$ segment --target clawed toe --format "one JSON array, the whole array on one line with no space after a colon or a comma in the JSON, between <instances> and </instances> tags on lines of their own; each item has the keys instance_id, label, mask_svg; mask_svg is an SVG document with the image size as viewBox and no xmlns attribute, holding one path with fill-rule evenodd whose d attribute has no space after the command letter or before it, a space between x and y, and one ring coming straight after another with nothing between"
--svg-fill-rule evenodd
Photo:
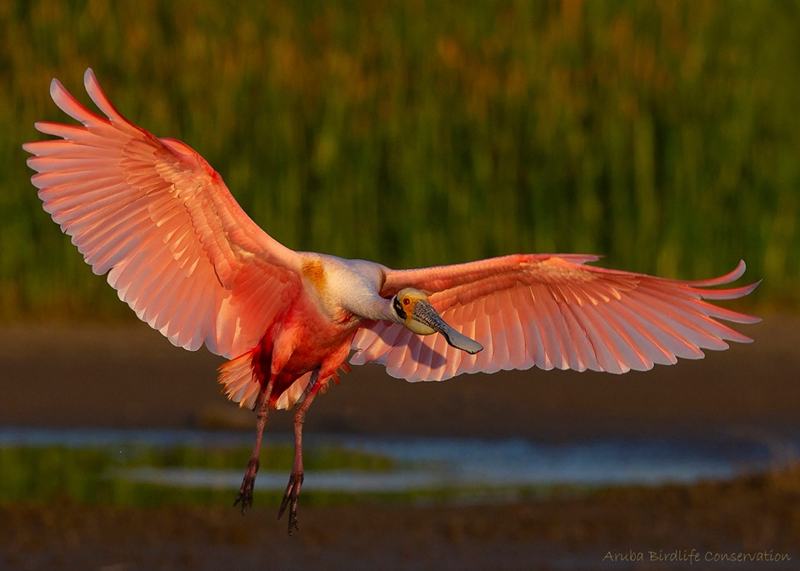
<instances>
[{"instance_id":1,"label":"clawed toe","mask_svg":"<svg viewBox=\"0 0 800 571\"><path fill-rule=\"evenodd\" d=\"M259 467L259 463L257 459L251 459L246 470L240 489L239 493L233 504L234 507L240 504L242 515L253 505L253 493L256 475Z\"/></svg>"},{"instance_id":2,"label":"clawed toe","mask_svg":"<svg viewBox=\"0 0 800 571\"><path fill-rule=\"evenodd\" d=\"M253 481L249 482L243 482L242 486L238 495L233 504L234 507L240 505L242 515L253 505Z\"/></svg>"},{"instance_id":3,"label":"clawed toe","mask_svg":"<svg viewBox=\"0 0 800 571\"><path fill-rule=\"evenodd\" d=\"M294 531L299 531L297 516L297 510L299 497L303 482L304 476L302 472L295 473L293 472L290 476L288 484L278 512L278 519L281 518L287 507L289 507L288 534L292 535Z\"/></svg>"}]
</instances>

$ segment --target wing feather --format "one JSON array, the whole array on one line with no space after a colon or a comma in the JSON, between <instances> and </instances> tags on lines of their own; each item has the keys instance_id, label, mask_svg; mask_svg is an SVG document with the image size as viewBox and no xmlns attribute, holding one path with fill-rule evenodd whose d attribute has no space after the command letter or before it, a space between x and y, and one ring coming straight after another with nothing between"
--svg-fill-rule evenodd
<instances>
[{"instance_id":1,"label":"wing feather","mask_svg":"<svg viewBox=\"0 0 800 571\"><path fill-rule=\"evenodd\" d=\"M465 264L410 270L388 270L381 294L388 296L407 286L428 291L430 302L454 328L482 343L484 351L472 356L446 345L442 336L420 337L396 324L374 321L362 328L353 343L355 365L373 361L386 364L389 374L410 380L443 380L462 373L491 372L501 369L553 368L623 373L632 370L648 370L656 364L674 364L678 358L702 359L704 350L725 350L729 341L748 343L751 339L721 322L756 323L758 318L714 305L705 300L737 299L751 293L759 283L721 288L740 278L746 269L743 261L725 275L703 280L683 281L584 265L597 259L593 256L540 254L507 256ZM447 360L439 366L434 366L435 352Z\"/></svg>"},{"instance_id":2,"label":"wing feather","mask_svg":"<svg viewBox=\"0 0 800 571\"><path fill-rule=\"evenodd\" d=\"M269 237L240 208L219 175L194 150L174 139L159 139L125 119L107 98L90 69L83 79L88 94L101 113L93 112L75 99L56 79L51 84L51 97L58 107L81 125L67 125L43 120L34 124L39 131L59 139L27 143L22 147L32 155L27 164L36 172L31 179L46 210L71 239L96 274L108 274L107 281L140 318L169 338L172 343L193 350L204 344L213 352L229 357L240 355L255 345L278 314L300 290L300 256Z\"/></svg>"}]
</instances>

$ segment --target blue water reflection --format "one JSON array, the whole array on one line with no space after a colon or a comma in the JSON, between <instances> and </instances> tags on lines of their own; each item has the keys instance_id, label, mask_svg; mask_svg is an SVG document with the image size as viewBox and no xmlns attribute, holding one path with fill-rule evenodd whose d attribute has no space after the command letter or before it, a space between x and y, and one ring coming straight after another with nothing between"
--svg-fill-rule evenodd
<instances>
[{"instance_id":1,"label":"blue water reflection","mask_svg":"<svg viewBox=\"0 0 800 571\"><path fill-rule=\"evenodd\" d=\"M725 479L744 472L768 468L775 459L774 449L763 443L746 439L724 438L706 441L671 439L611 439L553 444L514 439L499 440L439 438L401 438L314 434L307 437L307 447L337 447L381 455L395 460L398 469L386 472L369 472L342 470L307 473L307 480L316 490L338 492L395 492L424 489L494 488L509 489L555 484L577 485L658 484L669 482L692 482L703 479ZM185 446L208 447L250 446L251 434L244 432L186 430L48 429L0 428L0 446L26 446L119 447L121 454L129 446ZM194 487L237 488L241 481L241 471L170 468L135 468L121 474L132 481ZM288 472L261 472L257 488L281 490L285 487ZM271 442L289 443L290 435L269 436ZM786 450L796 450L796 443L783 443Z\"/></svg>"}]
</instances>

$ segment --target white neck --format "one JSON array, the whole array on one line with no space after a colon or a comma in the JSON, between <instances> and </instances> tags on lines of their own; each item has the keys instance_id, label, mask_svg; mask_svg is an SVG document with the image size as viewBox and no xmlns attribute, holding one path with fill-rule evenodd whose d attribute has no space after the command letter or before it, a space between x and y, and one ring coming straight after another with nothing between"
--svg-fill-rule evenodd
<instances>
[{"instance_id":1,"label":"white neck","mask_svg":"<svg viewBox=\"0 0 800 571\"><path fill-rule=\"evenodd\" d=\"M392 308L392 299L387 299L373 293L372 295L360 297L356 299L348 300L350 301L348 309L362 318L376 320L383 320L397 322L398 319Z\"/></svg>"},{"instance_id":2,"label":"white neck","mask_svg":"<svg viewBox=\"0 0 800 571\"><path fill-rule=\"evenodd\" d=\"M387 299L380 296L379 292L384 279L383 267L372 262L361 260L350 260L319 254L313 254L314 259L322 263L326 280L324 290L320 295L331 310L342 308L364 319L393 321L400 322L392 308L392 298Z\"/></svg>"}]
</instances>

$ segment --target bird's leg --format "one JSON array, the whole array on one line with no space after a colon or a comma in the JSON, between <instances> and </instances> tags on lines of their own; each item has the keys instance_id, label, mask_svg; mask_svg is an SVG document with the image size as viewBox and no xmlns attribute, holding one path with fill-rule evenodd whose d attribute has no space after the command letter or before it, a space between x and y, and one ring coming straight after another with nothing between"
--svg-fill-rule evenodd
<instances>
[{"instance_id":1,"label":"bird's leg","mask_svg":"<svg viewBox=\"0 0 800 571\"><path fill-rule=\"evenodd\" d=\"M303 469L302 440L302 433L305 416L321 386L318 380L319 370L313 373L303 401L296 411L294 421L295 453L292 472L278 512L278 519L281 518L287 507L289 506L288 535L299 529L297 521L297 513L298 501L304 478Z\"/></svg>"},{"instance_id":2,"label":"bird's leg","mask_svg":"<svg viewBox=\"0 0 800 571\"><path fill-rule=\"evenodd\" d=\"M260 392L257 403L256 440L249 460L243 478L239 493L233 505L241 505L241 511L243 515L247 509L252 506L254 485L257 473L259 469L259 458L263 435L267 420L269 407L269 403L273 385L273 378L270 379L266 387Z\"/></svg>"}]
</instances>

